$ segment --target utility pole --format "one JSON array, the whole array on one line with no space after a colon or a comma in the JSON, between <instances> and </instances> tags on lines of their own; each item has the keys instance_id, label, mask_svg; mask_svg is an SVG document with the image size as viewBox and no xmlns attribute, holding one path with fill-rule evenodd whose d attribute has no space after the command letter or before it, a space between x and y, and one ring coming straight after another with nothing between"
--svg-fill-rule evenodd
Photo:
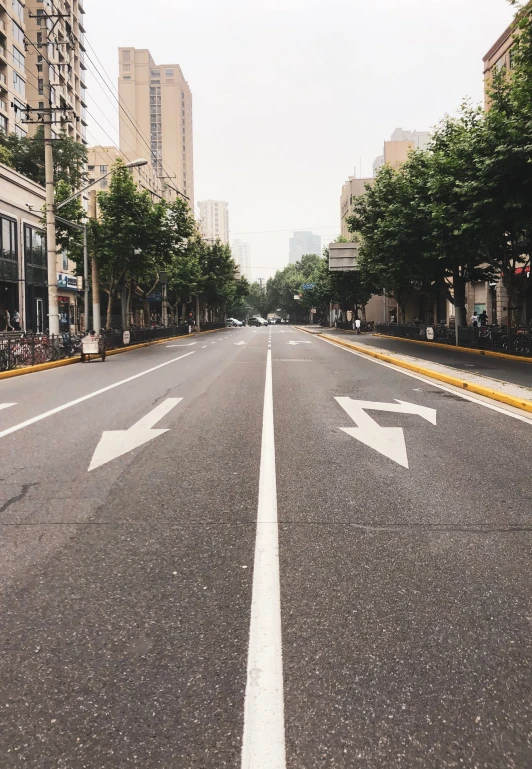
<instances>
[{"instance_id":1,"label":"utility pole","mask_svg":"<svg viewBox=\"0 0 532 769\"><path fill-rule=\"evenodd\" d=\"M91 257L91 274L92 292L93 320L92 327L98 335L100 331L101 327L100 293L99 286L98 266L96 259L96 255L93 247ZM97 210L96 191L92 190L89 194L89 216L93 219L97 219Z\"/></svg>"},{"instance_id":2,"label":"utility pole","mask_svg":"<svg viewBox=\"0 0 532 769\"><path fill-rule=\"evenodd\" d=\"M45 178L46 200L47 269L48 275L48 298L49 334L57 336L59 333L59 316L57 282L57 257L54 179L52 132L52 104L50 78L50 68L48 62L48 19L45 15L44 21L43 44L45 54L43 58L43 92L47 106L47 112L43 118L44 127Z\"/></svg>"},{"instance_id":3,"label":"utility pole","mask_svg":"<svg viewBox=\"0 0 532 769\"><path fill-rule=\"evenodd\" d=\"M70 52L75 48L75 39L71 33L69 40L59 42L51 38L51 34L62 19L70 20L70 13L58 13L52 4L51 8L37 14L29 13L29 17L38 20L38 24L41 29L42 41L33 46L42 51L42 94L45 104L44 110L27 105L25 112L26 116L24 122L43 126L45 168L47 260L48 298L48 326L50 334L57 337L59 333L59 319L57 273L57 256L54 178L52 125L56 123L64 124L70 120L68 113L76 112L61 98L59 107L53 105L51 76L50 53L51 47L62 45ZM55 113L62 113L56 120ZM36 119L30 118L34 114Z\"/></svg>"}]
</instances>

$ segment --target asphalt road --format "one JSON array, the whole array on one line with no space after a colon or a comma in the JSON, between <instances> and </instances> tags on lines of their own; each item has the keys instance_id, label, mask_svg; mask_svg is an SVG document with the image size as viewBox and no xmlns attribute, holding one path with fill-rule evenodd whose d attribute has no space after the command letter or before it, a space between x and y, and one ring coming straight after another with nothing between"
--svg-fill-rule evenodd
<instances>
[{"instance_id":1,"label":"asphalt road","mask_svg":"<svg viewBox=\"0 0 532 769\"><path fill-rule=\"evenodd\" d=\"M0 579L2 664L0 670L0 766L42 769L219 769L303 769L335 767L363 769L524 768L532 765L532 578L530 569L532 480L529 465L532 419L369 359L288 327L220 331L93 362L0 382Z\"/></svg>"},{"instance_id":2,"label":"asphalt road","mask_svg":"<svg viewBox=\"0 0 532 769\"><path fill-rule=\"evenodd\" d=\"M499 358L455 349L451 346L424 344L418 344L396 338L382 337L378 335L368 334L356 335L328 328L325 333L335 335L341 338L356 340L356 344L367 344L384 352L397 353L413 356L419 359L444 365L457 369L469 374L476 374L497 379L525 387L532 388L532 360Z\"/></svg>"}]
</instances>

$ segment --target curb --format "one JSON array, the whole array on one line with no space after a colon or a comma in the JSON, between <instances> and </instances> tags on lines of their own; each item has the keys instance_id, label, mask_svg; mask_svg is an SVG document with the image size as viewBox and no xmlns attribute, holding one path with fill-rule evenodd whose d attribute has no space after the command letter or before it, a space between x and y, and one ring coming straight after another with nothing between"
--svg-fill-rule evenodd
<instances>
[{"instance_id":1,"label":"curb","mask_svg":"<svg viewBox=\"0 0 532 769\"><path fill-rule=\"evenodd\" d=\"M0 380L11 378L74 364L81 362L80 357L76 356L71 358L63 359L11 370L4 372L0 372ZM185 337L194 336L197 334L184 334L178 336L147 342L107 351L106 356L119 354L139 349L185 338ZM225 330L221 328L199 332L199 335Z\"/></svg>"},{"instance_id":2,"label":"curb","mask_svg":"<svg viewBox=\"0 0 532 769\"><path fill-rule=\"evenodd\" d=\"M502 353L491 351L452 345L447 345L440 342L434 342L410 339L383 334L375 333L376 337L384 338L413 343L431 347L436 347L440 349L448 349L475 354L483 356L499 358L515 361L520 361L528 364L532 363L532 358L526 358L506 353ZM346 333L350 333L348 330Z\"/></svg>"},{"instance_id":3,"label":"curb","mask_svg":"<svg viewBox=\"0 0 532 769\"><path fill-rule=\"evenodd\" d=\"M393 365L451 385L463 390L486 397L527 412L532 414L532 401L521 399L481 385L476 384L404 361L385 354L372 351L359 345L355 345L325 334L314 335L338 345L357 351L369 357L389 363ZM304 331L301 327L299 330Z\"/></svg>"}]
</instances>

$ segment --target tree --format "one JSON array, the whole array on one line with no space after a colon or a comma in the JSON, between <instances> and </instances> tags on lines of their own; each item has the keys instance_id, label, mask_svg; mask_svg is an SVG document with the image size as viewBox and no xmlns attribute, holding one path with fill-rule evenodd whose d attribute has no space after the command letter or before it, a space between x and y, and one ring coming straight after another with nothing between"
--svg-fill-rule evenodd
<instances>
[{"instance_id":1,"label":"tree","mask_svg":"<svg viewBox=\"0 0 532 769\"><path fill-rule=\"evenodd\" d=\"M0 148L2 148L2 161L18 172L45 187L44 136L44 128L40 125L33 137L18 137L15 133L8 134L0 133ZM53 151L54 169L54 182L63 181L70 185L73 190L80 187L84 177L84 171L87 160L87 152L84 145L78 143L63 132L54 143Z\"/></svg>"}]
</instances>

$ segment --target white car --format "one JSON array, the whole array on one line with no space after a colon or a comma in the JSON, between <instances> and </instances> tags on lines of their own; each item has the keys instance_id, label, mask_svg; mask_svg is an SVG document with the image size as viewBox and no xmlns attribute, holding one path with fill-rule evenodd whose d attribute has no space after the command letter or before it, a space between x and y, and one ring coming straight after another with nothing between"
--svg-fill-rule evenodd
<instances>
[{"instance_id":1,"label":"white car","mask_svg":"<svg viewBox=\"0 0 532 769\"><path fill-rule=\"evenodd\" d=\"M232 318L228 318L227 320L227 324L231 324L230 323L234 326L238 327L243 326L243 324L240 320Z\"/></svg>"}]
</instances>

